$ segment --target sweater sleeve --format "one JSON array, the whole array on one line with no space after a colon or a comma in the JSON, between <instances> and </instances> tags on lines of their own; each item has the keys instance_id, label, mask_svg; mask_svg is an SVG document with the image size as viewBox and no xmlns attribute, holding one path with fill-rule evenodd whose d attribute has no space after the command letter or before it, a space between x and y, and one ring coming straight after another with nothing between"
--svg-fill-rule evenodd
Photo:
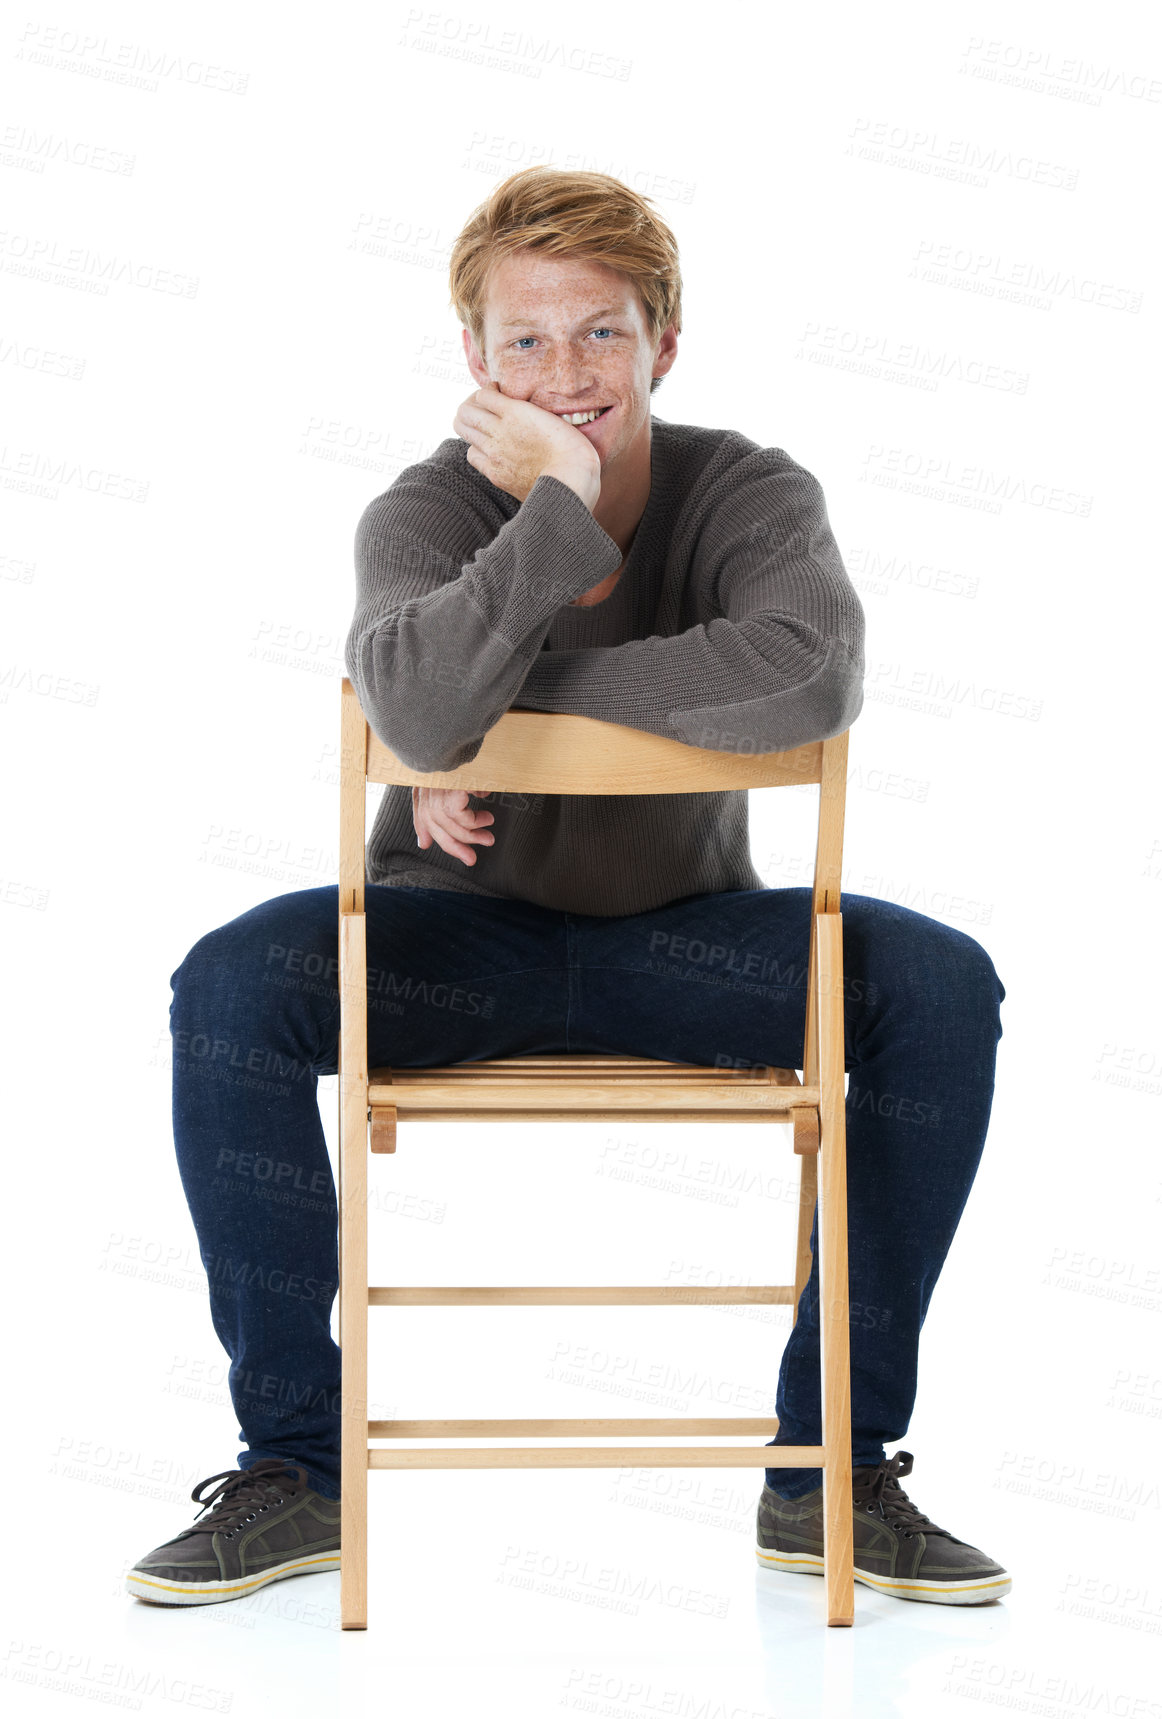
<instances>
[{"instance_id":1,"label":"sweater sleeve","mask_svg":"<svg viewBox=\"0 0 1162 1719\"><path fill-rule=\"evenodd\" d=\"M424 772L456 769L474 759L487 732L511 705L558 609L621 565L622 553L570 485L542 473L517 512L464 565L450 552L465 524L471 530L471 505L449 485L430 486L406 474L369 505L358 524L355 541L356 608L344 649L345 665L372 730L409 767Z\"/></svg>"},{"instance_id":2,"label":"sweater sleeve","mask_svg":"<svg viewBox=\"0 0 1162 1719\"><path fill-rule=\"evenodd\" d=\"M519 707L584 714L715 750L750 753L785 750L843 732L857 718L863 703L864 613L835 544L820 483L795 462L772 462L770 452L747 461L748 475L721 486L702 524L690 574L695 590L704 590L709 619L674 636L652 636L609 647L544 652L534 661L515 701Z\"/></svg>"}]
</instances>

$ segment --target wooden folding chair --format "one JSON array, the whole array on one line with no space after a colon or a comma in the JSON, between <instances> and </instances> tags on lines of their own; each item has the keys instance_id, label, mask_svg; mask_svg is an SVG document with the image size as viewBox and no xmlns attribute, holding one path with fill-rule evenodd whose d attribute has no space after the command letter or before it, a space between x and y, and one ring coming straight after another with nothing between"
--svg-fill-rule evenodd
<instances>
[{"instance_id":1,"label":"wooden folding chair","mask_svg":"<svg viewBox=\"0 0 1162 1719\"><path fill-rule=\"evenodd\" d=\"M824 1587L828 1625L853 1624L853 1560L842 942L840 887L848 733L779 753L748 755L707 750L583 716L510 710L489 730L475 759L457 771L423 774L407 768L371 730L350 679L342 677L339 933L340 1033L339 1064L340 1343L342 1349L341 1628L367 1627L367 1471L419 1467L820 1467L824 1477ZM557 794L697 792L817 783L820 789L808 972L803 1081L793 1069L714 1068L629 1056L518 1056L428 1068L367 1068L367 991L365 891L366 789L367 782ZM397 1124L430 1121L613 1121L790 1123L801 1170L794 1285L734 1287L369 1286L367 1278L367 1154L395 1151ZM776 1434L777 1417L443 1420L368 1420L367 1323L369 1306L635 1305L665 1303L789 1303L796 1308L811 1269L810 1234L817 1195L819 1208L823 1444L819 1445L447 1445L375 1446L368 1439L628 1437Z\"/></svg>"}]
</instances>

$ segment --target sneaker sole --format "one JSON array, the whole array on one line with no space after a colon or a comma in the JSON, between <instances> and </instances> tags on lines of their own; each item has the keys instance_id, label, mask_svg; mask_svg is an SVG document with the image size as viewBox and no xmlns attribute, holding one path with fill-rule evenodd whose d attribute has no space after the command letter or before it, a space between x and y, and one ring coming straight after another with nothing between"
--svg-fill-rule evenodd
<instances>
[{"instance_id":1,"label":"sneaker sole","mask_svg":"<svg viewBox=\"0 0 1162 1719\"><path fill-rule=\"evenodd\" d=\"M1011 1590L1011 1578L1006 1574L991 1577L949 1582L926 1582L905 1578L871 1575L856 1566L854 1570L854 1580L885 1594L902 1599L959 1605L983 1604L1001 1598ZM758 1546L755 1553L762 1567L786 1573L824 1574L824 1560L812 1554L784 1556Z\"/></svg>"},{"instance_id":2,"label":"sneaker sole","mask_svg":"<svg viewBox=\"0 0 1162 1719\"><path fill-rule=\"evenodd\" d=\"M134 1569L127 1573L126 1584L130 1593L141 1599L169 1605L191 1605L211 1603L242 1597L274 1581L292 1576L340 1570L340 1553L336 1551L291 1560L249 1577L231 1580L183 1582L151 1575Z\"/></svg>"}]
</instances>

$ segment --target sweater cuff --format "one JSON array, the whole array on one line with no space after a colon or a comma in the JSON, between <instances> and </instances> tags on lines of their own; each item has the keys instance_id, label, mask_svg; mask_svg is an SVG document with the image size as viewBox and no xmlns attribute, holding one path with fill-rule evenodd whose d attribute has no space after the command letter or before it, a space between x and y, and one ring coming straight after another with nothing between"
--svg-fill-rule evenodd
<instances>
[{"instance_id":1,"label":"sweater cuff","mask_svg":"<svg viewBox=\"0 0 1162 1719\"><path fill-rule=\"evenodd\" d=\"M535 577L568 598L582 594L618 568L625 557L614 539L601 527L574 489L554 476L542 472L520 508L520 515L532 526L540 553Z\"/></svg>"}]
</instances>

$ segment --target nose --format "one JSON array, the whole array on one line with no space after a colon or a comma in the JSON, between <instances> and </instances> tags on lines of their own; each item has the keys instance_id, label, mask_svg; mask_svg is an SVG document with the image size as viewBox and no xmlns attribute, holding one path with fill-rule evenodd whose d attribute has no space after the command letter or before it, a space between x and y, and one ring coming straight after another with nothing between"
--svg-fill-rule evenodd
<instances>
[{"instance_id":1,"label":"nose","mask_svg":"<svg viewBox=\"0 0 1162 1719\"><path fill-rule=\"evenodd\" d=\"M592 382L592 371L584 351L565 343L551 349L546 361L546 382L551 396L567 404L586 394Z\"/></svg>"}]
</instances>

